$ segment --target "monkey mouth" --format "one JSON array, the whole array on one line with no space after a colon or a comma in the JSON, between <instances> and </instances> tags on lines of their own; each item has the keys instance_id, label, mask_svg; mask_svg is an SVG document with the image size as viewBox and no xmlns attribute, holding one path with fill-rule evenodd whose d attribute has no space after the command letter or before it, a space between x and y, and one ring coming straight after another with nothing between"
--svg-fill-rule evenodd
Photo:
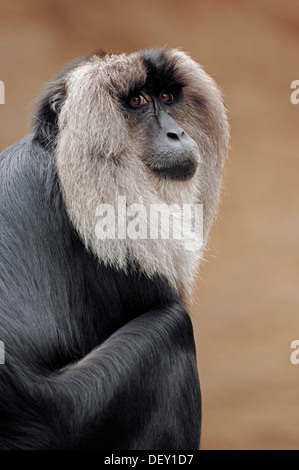
<instances>
[{"instance_id":1,"label":"monkey mouth","mask_svg":"<svg viewBox=\"0 0 299 470\"><path fill-rule=\"evenodd\" d=\"M170 165L148 165L151 171L163 179L167 179L175 181L187 181L191 179L195 175L198 165L196 161L190 159L186 159L186 160L174 163Z\"/></svg>"}]
</instances>

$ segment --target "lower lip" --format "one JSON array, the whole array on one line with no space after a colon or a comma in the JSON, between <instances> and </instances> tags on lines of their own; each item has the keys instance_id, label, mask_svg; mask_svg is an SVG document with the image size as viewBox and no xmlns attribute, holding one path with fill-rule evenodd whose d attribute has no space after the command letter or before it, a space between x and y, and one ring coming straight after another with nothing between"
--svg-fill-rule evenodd
<instances>
[{"instance_id":1,"label":"lower lip","mask_svg":"<svg viewBox=\"0 0 299 470\"><path fill-rule=\"evenodd\" d=\"M177 181L181 181L188 180L192 178L196 172L197 166L197 162L188 161L166 168L156 168L150 167L152 171L153 171L160 176L166 179Z\"/></svg>"}]
</instances>

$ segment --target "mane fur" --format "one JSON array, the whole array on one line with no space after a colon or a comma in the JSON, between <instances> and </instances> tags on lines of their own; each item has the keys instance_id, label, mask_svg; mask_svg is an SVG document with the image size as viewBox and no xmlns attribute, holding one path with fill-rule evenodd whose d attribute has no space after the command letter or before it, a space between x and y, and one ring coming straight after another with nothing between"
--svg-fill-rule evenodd
<instances>
[{"instance_id":1,"label":"mane fur","mask_svg":"<svg viewBox=\"0 0 299 470\"><path fill-rule=\"evenodd\" d=\"M221 191L221 171L228 148L229 128L221 95L214 81L186 54L176 49L170 50L161 50L165 60L180 77L184 83L184 104L175 117L179 124L199 145L201 161L195 176L188 182L163 181L152 174L142 161L144 139L137 123L135 127L130 125L118 97L128 89L146 81L149 67L150 54L144 61L144 53L112 55L95 54L82 61L73 69L69 69L63 80L64 93L60 103L56 100L63 94L56 90L53 102L59 113L56 121L55 148L57 170L61 189L69 217L88 250L92 251L100 261L124 271L139 269L150 277L158 274L165 278L181 297L188 298L196 271L203 255L203 248L187 250L185 240L121 239L111 239L101 240L96 237L97 210L98 204L109 204L116 207L119 196L125 196L128 206L141 202L149 211L150 204L189 204L202 203L204 207L204 247L207 242L209 232L216 213ZM180 212L174 212L174 217L180 217Z\"/></svg>"}]
</instances>

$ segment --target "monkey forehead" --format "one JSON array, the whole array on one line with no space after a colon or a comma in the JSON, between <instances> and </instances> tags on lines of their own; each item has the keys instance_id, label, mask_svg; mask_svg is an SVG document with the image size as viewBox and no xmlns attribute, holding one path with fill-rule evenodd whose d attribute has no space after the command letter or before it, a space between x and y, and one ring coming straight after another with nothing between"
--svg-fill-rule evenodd
<instances>
[{"instance_id":1,"label":"monkey forehead","mask_svg":"<svg viewBox=\"0 0 299 470\"><path fill-rule=\"evenodd\" d=\"M123 93L135 87L140 87L147 82L153 80L159 85L165 88L168 84L178 83L184 86L198 86L201 78L204 78L205 74L201 67L184 52L178 49L156 48L157 49L144 50L135 52L128 54L124 53L120 54L100 54L96 53L88 57L76 68L69 73L66 82L70 84L80 82L81 87L85 85L90 86L90 80L94 80L98 85L119 93ZM193 81L189 79L193 76Z\"/></svg>"},{"instance_id":2,"label":"monkey forehead","mask_svg":"<svg viewBox=\"0 0 299 470\"><path fill-rule=\"evenodd\" d=\"M66 81L67 85L71 86L77 84L82 86L86 86L90 88L92 83L100 87L102 86L113 92L122 93L126 91L128 87L135 83L143 83L146 79L147 73L146 68L138 52L130 54L107 54L103 56L95 54L87 58L86 61L70 73Z\"/></svg>"},{"instance_id":3,"label":"monkey forehead","mask_svg":"<svg viewBox=\"0 0 299 470\"><path fill-rule=\"evenodd\" d=\"M187 54L179 49L158 48L147 50L139 51L128 54L124 53L120 54L100 54L96 53L88 57L77 67L69 72L66 78L66 82L67 86L77 85L81 87L87 87L91 90L94 86L100 87L103 86L106 90L110 90L113 94L117 93L122 94L129 90L136 88L140 88L145 84L154 80L157 86L166 87L169 85L177 83L187 88L191 88L194 94L201 91L210 94L213 90L218 88L213 81L204 71L201 66L197 63Z\"/></svg>"}]
</instances>

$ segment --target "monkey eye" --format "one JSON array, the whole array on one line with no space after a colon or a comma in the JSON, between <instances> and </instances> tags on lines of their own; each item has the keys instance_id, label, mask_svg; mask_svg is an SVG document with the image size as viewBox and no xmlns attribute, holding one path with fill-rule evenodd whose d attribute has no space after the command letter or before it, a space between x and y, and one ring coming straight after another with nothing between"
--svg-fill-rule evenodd
<instances>
[{"instance_id":1,"label":"monkey eye","mask_svg":"<svg viewBox=\"0 0 299 470\"><path fill-rule=\"evenodd\" d=\"M144 105L148 102L147 101L144 96L140 94L140 95L133 96L130 100L129 103L131 107L139 107Z\"/></svg>"},{"instance_id":2,"label":"monkey eye","mask_svg":"<svg viewBox=\"0 0 299 470\"><path fill-rule=\"evenodd\" d=\"M164 91L160 94L160 98L162 102L166 104L170 104L174 102L174 98L173 96L170 92Z\"/></svg>"}]
</instances>

